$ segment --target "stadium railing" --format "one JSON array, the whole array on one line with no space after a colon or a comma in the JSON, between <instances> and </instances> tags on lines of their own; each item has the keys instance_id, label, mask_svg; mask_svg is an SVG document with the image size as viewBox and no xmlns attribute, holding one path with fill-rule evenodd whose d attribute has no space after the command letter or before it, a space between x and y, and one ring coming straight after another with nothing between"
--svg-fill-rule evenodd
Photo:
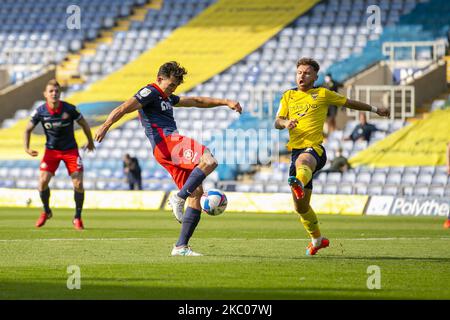
<instances>
[{"instance_id":1,"label":"stadium railing","mask_svg":"<svg viewBox=\"0 0 450 320\"><path fill-rule=\"evenodd\" d=\"M400 119L403 121L408 117L415 117L415 86L378 85L357 85L347 87L347 97L364 102L370 105L379 106L386 106L390 108L391 115L390 120ZM347 115L356 117L359 111L350 109L347 109ZM367 116L370 117L370 112Z\"/></svg>"},{"instance_id":2,"label":"stadium railing","mask_svg":"<svg viewBox=\"0 0 450 320\"><path fill-rule=\"evenodd\" d=\"M392 67L399 64L404 64L410 67L416 68L417 67L423 67L427 65L432 61L436 61L446 55L446 48L448 44L445 39L440 39L433 41L401 41L395 42L389 41L383 43L382 48L383 55L387 56Z\"/></svg>"}]
</instances>

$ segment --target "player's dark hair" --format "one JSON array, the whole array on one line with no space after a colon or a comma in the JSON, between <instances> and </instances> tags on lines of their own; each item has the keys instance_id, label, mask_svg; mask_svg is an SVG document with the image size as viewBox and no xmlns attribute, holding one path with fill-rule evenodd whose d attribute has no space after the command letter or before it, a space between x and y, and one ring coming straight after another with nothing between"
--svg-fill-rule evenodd
<instances>
[{"instance_id":1,"label":"player's dark hair","mask_svg":"<svg viewBox=\"0 0 450 320\"><path fill-rule=\"evenodd\" d=\"M302 58L298 60L297 64L297 68L301 65L308 65L312 67L316 72L317 73L320 69L319 63L315 60L311 58Z\"/></svg>"},{"instance_id":2,"label":"player's dark hair","mask_svg":"<svg viewBox=\"0 0 450 320\"><path fill-rule=\"evenodd\" d=\"M61 88L60 84L59 83L56 79L52 79L48 81L46 85L46 87L49 86L55 86L59 88Z\"/></svg>"},{"instance_id":3,"label":"player's dark hair","mask_svg":"<svg viewBox=\"0 0 450 320\"><path fill-rule=\"evenodd\" d=\"M157 75L162 77L167 78L173 77L179 81L179 83L182 83L184 79L184 75L188 74L187 73L186 69L179 64L179 63L175 61L172 61L165 63L160 67Z\"/></svg>"}]
</instances>

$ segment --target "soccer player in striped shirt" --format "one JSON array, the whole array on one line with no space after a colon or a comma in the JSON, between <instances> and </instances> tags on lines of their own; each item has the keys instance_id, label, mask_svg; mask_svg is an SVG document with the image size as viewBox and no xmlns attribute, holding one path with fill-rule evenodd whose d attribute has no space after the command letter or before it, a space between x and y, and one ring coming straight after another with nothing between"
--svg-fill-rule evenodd
<instances>
[{"instance_id":1,"label":"soccer player in striped shirt","mask_svg":"<svg viewBox=\"0 0 450 320\"><path fill-rule=\"evenodd\" d=\"M384 107L374 107L358 101L351 100L337 93L324 88L315 88L314 83L318 77L319 65L315 60L308 58L302 58L297 63L296 81L297 87L286 91L282 96L274 125L276 129L289 129L289 141L288 146L292 151L290 174L288 181L292 191L295 209L299 216L302 223L312 240L307 247L306 255L314 255L322 248L329 247L329 240L321 235L316 215L310 205L310 200L312 192L312 177L314 173L322 168L326 162L326 152L322 145L323 139L323 127L326 120L327 110L330 105L342 106L357 110L374 112L381 116L389 116L389 110Z\"/></svg>"}]
</instances>

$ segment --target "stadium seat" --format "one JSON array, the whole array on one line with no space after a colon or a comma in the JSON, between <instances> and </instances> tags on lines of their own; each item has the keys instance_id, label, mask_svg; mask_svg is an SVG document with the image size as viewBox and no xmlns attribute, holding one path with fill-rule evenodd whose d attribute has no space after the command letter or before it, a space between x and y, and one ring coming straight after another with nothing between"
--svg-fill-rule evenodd
<instances>
[{"instance_id":1,"label":"stadium seat","mask_svg":"<svg viewBox=\"0 0 450 320\"><path fill-rule=\"evenodd\" d=\"M371 179L371 183L375 184L384 185L386 182L386 174L381 172L377 172L373 174Z\"/></svg>"},{"instance_id":2,"label":"stadium seat","mask_svg":"<svg viewBox=\"0 0 450 320\"><path fill-rule=\"evenodd\" d=\"M345 172L342 176L342 180L340 180L344 183L355 183L356 181L356 173L352 171L348 172Z\"/></svg>"},{"instance_id":3,"label":"stadium seat","mask_svg":"<svg viewBox=\"0 0 450 320\"><path fill-rule=\"evenodd\" d=\"M448 175L444 173L443 175L442 173L438 173L432 177L431 184L435 186L446 186L448 183Z\"/></svg>"},{"instance_id":4,"label":"stadium seat","mask_svg":"<svg viewBox=\"0 0 450 320\"><path fill-rule=\"evenodd\" d=\"M368 190L366 189L368 188L367 185L363 184L364 185L358 184L354 190L355 190L356 194L359 194L366 195Z\"/></svg>"},{"instance_id":5,"label":"stadium seat","mask_svg":"<svg viewBox=\"0 0 450 320\"><path fill-rule=\"evenodd\" d=\"M432 174L426 173L420 173L417 179L417 184L428 185L430 185L432 181Z\"/></svg>"},{"instance_id":6,"label":"stadium seat","mask_svg":"<svg viewBox=\"0 0 450 320\"><path fill-rule=\"evenodd\" d=\"M291 189L289 185L285 184L281 184L280 186L279 184L279 192L286 193L291 193Z\"/></svg>"},{"instance_id":7,"label":"stadium seat","mask_svg":"<svg viewBox=\"0 0 450 320\"><path fill-rule=\"evenodd\" d=\"M398 174L403 174L405 170L405 167L401 166L399 167L390 167L389 170L389 174L397 173Z\"/></svg>"},{"instance_id":8,"label":"stadium seat","mask_svg":"<svg viewBox=\"0 0 450 320\"><path fill-rule=\"evenodd\" d=\"M407 174L411 174L418 175L420 170L420 167L418 166L408 166L410 167L405 167L405 169L404 173Z\"/></svg>"},{"instance_id":9,"label":"stadium seat","mask_svg":"<svg viewBox=\"0 0 450 320\"><path fill-rule=\"evenodd\" d=\"M360 172L357 177L356 181L359 183L369 184L371 181L371 173L369 172Z\"/></svg>"},{"instance_id":10,"label":"stadium seat","mask_svg":"<svg viewBox=\"0 0 450 320\"><path fill-rule=\"evenodd\" d=\"M444 197L445 195L445 188L441 187L432 187L429 189L428 196L437 197Z\"/></svg>"},{"instance_id":11,"label":"stadium seat","mask_svg":"<svg viewBox=\"0 0 450 320\"><path fill-rule=\"evenodd\" d=\"M436 175L445 174L447 173L447 168L444 166L439 166L435 167L435 173Z\"/></svg>"},{"instance_id":12,"label":"stadium seat","mask_svg":"<svg viewBox=\"0 0 450 320\"><path fill-rule=\"evenodd\" d=\"M446 197L450 197L450 187L447 186L444 191L444 196Z\"/></svg>"},{"instance_id":13,"label":"stadium seat","mask_svg":"<svg viewBox=\"0 0 450 320\"><path fill-rule=\"evenodd\" d=\"M417 175L412 173L405 173L402 177L401 182L402 184L409 185L415 185L417 181Z\"/></svg>"},{"instance_id":14,"label":"stadium seat","mask_svg":"<svg viewBox=\"0 0 450 320\"><path fill-rule=\"evenodd\" d=\"M382 194L385 195L389 195L394 196L398 195L398 188L395 186L385 186L382 190Z\"/></svg>"},{"instance_id":15,"label":"stadium seat","mask_svg":"<svg viewBox=\"0 0 450 320\"><path fill-rule=\"evenodd\" d=\"M338 193L338 189L337 185L333 184L326 184L323 188L322 193L325 194L336 194Z\"/></svg>"},{"instance_id":16,"label":"stadium seat","mask_svg":"<svg viewBox=\"0 0 450 320\"><path fill-rule=\"evenodd\" d=\"M327 183L330 183L339 184L341 181L342 174L337 172L329 172L327 176Z\"/></svg>"},{"instance_id":17,"label":"stadium seat","mask_svg":"<svg viewBox=\"0 0 450 320\"><path fill-rule=\"evenodd\" d=\"M427 187L415 187L414 190L414 195L417 196L422 197L426 197L428 196L429 188Z\"/></svg>"},{"instance_id":18,"label":"stadium seat","mask_svg":"<svg viewBox=\"0 0 450 320\"><path fill-rule=\"evenodd\" d=\"M394 172L389 172L389 173L386 180L386 184L394 185L398 185L400 184L402 180L402 176L400 173Z\"/></svg>"},{"instance_id":19,"label":"stadium seat","mask_svg":"<svg viewBox=\"0 0 450 320\"><path fill-rule=\"evenodd\" d=\"M236 187L236 191L239 192L250 192L251 186L252 185L246 184L240 183L242 184L237 184Z\"/></svg>"},{"instance_id":20,"label":"stadium seat","mask_svg":"<svg viewBox=\"0 0 450 320\"><path fill-rule=\"evenodd\" d=\"M414 188L410 186L405 186L407 187L403 187L403 194L401 195L410 196L414 196Z\"/></svg>"},{"instance_id":21,"label":"stadium seat","mask_svg":"<svg viewBox=\"0 0 450 320\"><path fill-rule=\"evenodd\" d=\"M338 189L338 193L343 194L349 195L353 193L353 186L350 184L341 184Z\"/></svg>"}]
</instances>

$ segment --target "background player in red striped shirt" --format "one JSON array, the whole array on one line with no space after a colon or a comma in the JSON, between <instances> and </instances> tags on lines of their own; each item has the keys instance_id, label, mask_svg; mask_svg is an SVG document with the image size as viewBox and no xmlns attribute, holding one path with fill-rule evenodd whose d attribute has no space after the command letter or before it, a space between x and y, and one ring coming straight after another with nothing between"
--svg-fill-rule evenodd
<instances>
[{"instance_id":1,"label":"background player in red striped shirt","mask_svg":"<svg viewBox=\"0 0 450 320\"><path fill-rule=\"evenodd\" d=\"M84 199L83 176L83 167L81 158L78 151L78 147L74 135L74 121L77 121L83 130L88 140L86 147L87 150L92 151L95 149L93 140L89 125L75 106L60 100L60 85L54 78L47 83L44 93L46 99L46 103L40 106L32 113L31 120L25 129L24 142L25 151L34 158L38 155L37 151L30 149L30 141L31 133L36 126L41 122L46 138L46 145L45 153L40 165L40 176L38 188L44 209L36 223L36 227L42 227L48 219L52 218L52 212L49 205L50 192L49 183L58 167L61 160L65 163L68 173L71 177L74 189L74 198L76 206L76 210L73 222L75 228L81 231L84 227L81 215Z\"/></svg>"}]
</instances>

